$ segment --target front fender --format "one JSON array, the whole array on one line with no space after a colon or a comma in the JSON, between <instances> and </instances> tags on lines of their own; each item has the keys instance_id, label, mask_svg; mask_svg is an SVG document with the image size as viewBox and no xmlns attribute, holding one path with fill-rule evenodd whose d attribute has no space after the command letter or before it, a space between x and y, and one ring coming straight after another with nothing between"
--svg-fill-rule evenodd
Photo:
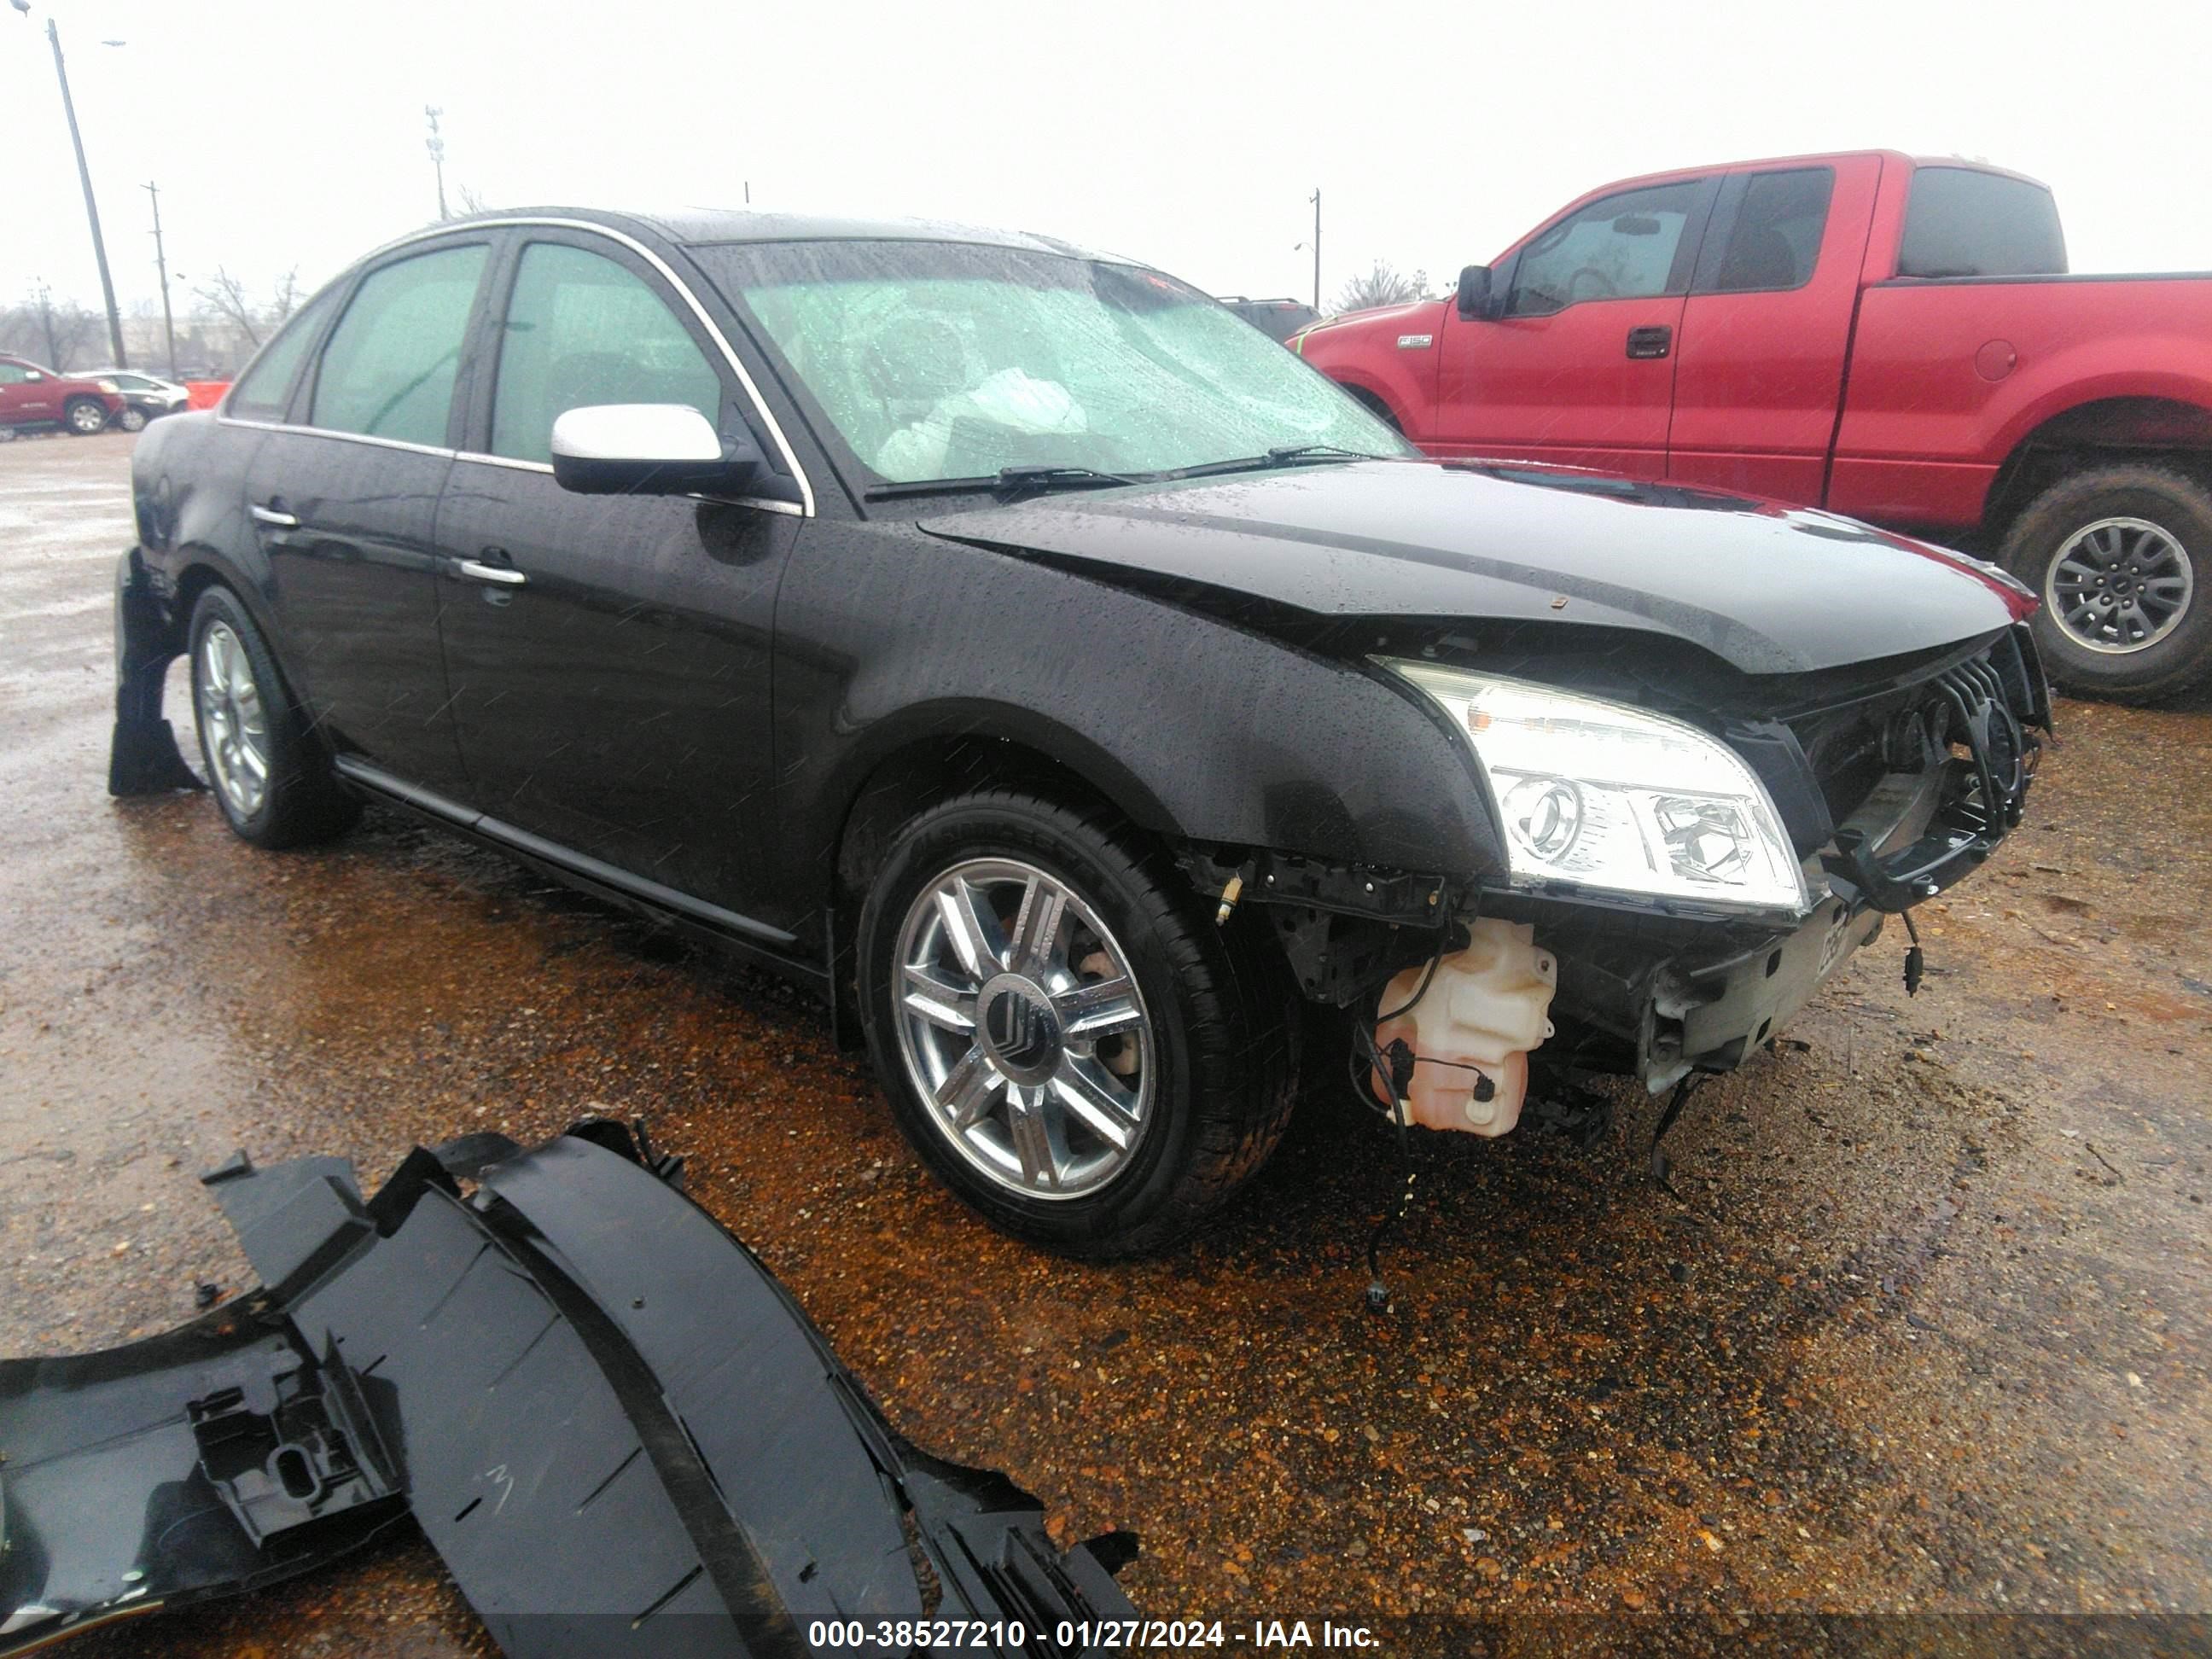
<instances>
[{"instance_id":1,"label":"front fender","mask_svg":"<svg viewBox=\"0 0 2212 1659\"><path fill-rule=\"evenodd\" d=\"M1503 866L1497 836L1469 764L1440 720L1376 669L1293 647L1251 628L1017 555L871 527L846 542L802 536L779 597L777 710L792 868L824 871L847 814L866 780L886 759L914 744L978 734L1019 743L1068 767L1147 829L1172 838L1272 849L1318 859L1457 876L1492 873Z\"/></svg>"}]
</instances>

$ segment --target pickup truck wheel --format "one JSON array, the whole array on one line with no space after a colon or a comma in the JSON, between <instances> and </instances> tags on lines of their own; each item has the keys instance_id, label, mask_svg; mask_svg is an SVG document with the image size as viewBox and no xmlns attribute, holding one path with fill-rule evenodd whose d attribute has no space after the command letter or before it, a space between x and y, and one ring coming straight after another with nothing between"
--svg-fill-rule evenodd
<instances>
[{"instance_id":1,"label":"pickup truck wheel","mask_svg":"<svg viewBox=\"0 0 2212 1659\"><path fill-rule=\"evenodd\" d=\"M73 434L82 436L96 434L106 428L109 417L106 409L98 401L88 398L71 400L64 408L64 423Z\"/></svg>"},{"instance_id":2,"label":"pickup truck wheel","mask_svg":"<svg viewBox=\"0 0 2212 1659\"><path fill-rule=\"evenodd\" d=\"M273 849L324 840L340 833L359 817L359 802L338 787L325 754L287 692L262 635L234 595L218 586L204 592L193 610L190 628L191 681L201 751L216 803L233 831L253 845Z\"/></svg>"},{"instance_id":3,"label":"pickup truck wheel","mask_svg":"<svg viewBox=\"0 0 2212 1659\"><path fill-rule=\"evenodd\" d=\"M2212 580L2212 495L2183 475L2155 466L2119 465L2080 473L2061 481L2033 502L2011 527L2002 550L2002 562L2035 591L2043 604L2033 623L2039 652L2053 679L2067 690L2131 702L2150 702L2185 688L2212 666L2212 594L2199 590Z\"/></svg>"},{"instance_id":4,"label":"pickup truck wheel","mask_svg":"<svg viewBox=\"0 0 2212 1659\"><path fill-rule=\"evenodd\" d=\"M1259 1169L1282 1134L1294 1093L1291 993L1266 957L1202 917L1179 874L1106 813L1073 810L1019 791L994 789L943 803L909 823L887 854L862 909L859 966L871 1050L901 1129L925 1161L963 1200L1006 1232L1074 1256L1100 1258L1157 1251L1190 1231Z\"/></svg>"}]
</instances>

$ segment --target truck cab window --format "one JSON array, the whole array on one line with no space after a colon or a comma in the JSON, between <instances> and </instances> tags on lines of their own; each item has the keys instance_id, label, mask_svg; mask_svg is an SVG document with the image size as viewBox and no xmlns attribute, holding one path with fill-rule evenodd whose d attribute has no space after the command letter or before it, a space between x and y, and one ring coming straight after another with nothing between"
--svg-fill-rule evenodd
<instances>
[{"instance_id":1,"label":"truck cab window","mask_svg":"<svg viewBox=\"0 0 2212 1659\"><path fill-rule=\"evenodd\" d=\"M1757 173L1747 179L1723 252L1710 281L1701 284L1701 291L1721 293L1786 290L1802 287L1813 278L1835 181L1832 168L1819 167Z\"/></svg>"},{"instance_id":2,"label":"truck cab window","mask_svg":"<svg viewBox=\"0 0 2212 1659\"><path fill-rule=\"evenodd\" d=\"M1521 252L1505 314L1510 316L1545 315L1586 301L1655 297L1668 291L1686 225L1703 185L1690 181L1622 192L1592 204L1535 236Z\"/></svg>"},{"instance_id":3,"label":"truck cab window","mask_svg":"<svg viewBox=\"0 0 2212 1659\"><path fill-rule=\"evenodd\" d=\"M1898 263L1899 276L1927 278L2058 275L2067 272L2067 256L2055 201L2050 190L2030 181L1979 169L1952 167L1922 167L1913 176Z\"/></svg>"}]
</instances>

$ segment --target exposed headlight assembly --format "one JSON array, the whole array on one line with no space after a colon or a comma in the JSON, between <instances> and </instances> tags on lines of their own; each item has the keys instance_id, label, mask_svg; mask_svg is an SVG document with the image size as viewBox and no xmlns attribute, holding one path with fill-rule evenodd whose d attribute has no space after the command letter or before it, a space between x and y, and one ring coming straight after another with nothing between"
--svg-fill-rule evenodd
<instances>
[{"instance_id":1,"label":"exposed headlight assembly","mask_svg":"<svg viewBox=\"0 0 2212 1659\"><path fill-rule=\"evenodd\" d=\"M118 383L111 380L103 379L94 383L101 392L112 395L118 395L120 388Z\"/></svg>"},{"instance_id":2,"label":"exposed headlight assembly","mask_svg":"<svg viewBox=\"0 0 2212 1659\"><path fill-rule=\"evenodd\" d=\"M1570 884L1591 890L1680 900L1702 905L1803 915L1810 907L1802 870L1763 783L1740 757L1717 738L1684 722L1628 706L1522 682L1399 659L1383 663L1425 693L1470 739L1500 807L1511 875L1518 884Z\"/></svg>"}]
</instances>

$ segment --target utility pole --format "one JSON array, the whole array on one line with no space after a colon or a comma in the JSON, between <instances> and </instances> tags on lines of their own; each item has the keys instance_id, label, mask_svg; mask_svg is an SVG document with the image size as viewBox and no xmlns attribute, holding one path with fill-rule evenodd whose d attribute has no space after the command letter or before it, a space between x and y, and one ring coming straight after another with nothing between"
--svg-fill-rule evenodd
<instances>
[{"instance_id":1,"label":"utility pole","mask_svg":"<svg viewBox=\"0 0 2212 1659\"><path fill-rule=\"evenodd\" d=\"M42 325L46 344L46 365L60 373L60 354L54 326L54 318L50 291L44 278L40 276L36 284L36 302Z\"/></svg>"},{"instance_id":2,"label":"utility pole","mask_svg":"<svg viewBox=\"0 0 2212 1659\"><path fill-rule=\"evenodd\" d=\"M425 143L433 160L437 179L438 216L441 222L450 217L443 183L444 143L440 132L439 121L443 111L441 107L425 105L425 113L428 122L429 136Z\"/></svg>"},{"instance_id":3,"label":"utility pole","mask_svg":"<svg viewBox=\"0 0 2212 1659\"><path fill-rule=\"evenodd\" d=\"M159 211L157 184L149 182L143 186L149 193L152 205L153 222L152 234L156 245L156 262L161 283L168 374L173 381L177 378L178 368L168 273L166 265L165 251Z\"/></svg>"},{"instance_id":4,"label":"utility pole","mask_svg":"<svg viewBox=\"0 0 2212 1659\"><path fill-rule=\"evenodd\" d=\"M1322 307L1322 191L1317 185L1310 199L1314 209L1314 226L1312 243L1314 269L1313 285L1313 307L1317 313Z\"/></svg>"},{"instance_id":5,"label":"utility pole","mask_svg":"<svg viewBox=\"0 0 2212 1659\"><path fill-rule=\"evenodd\" d=\"M56 23L50 18L46 27L78 169L104 300L114 366L118 368L128 368L116 298L107 262L88 167L75 112Z\"/></svg>"}]
</instances>

